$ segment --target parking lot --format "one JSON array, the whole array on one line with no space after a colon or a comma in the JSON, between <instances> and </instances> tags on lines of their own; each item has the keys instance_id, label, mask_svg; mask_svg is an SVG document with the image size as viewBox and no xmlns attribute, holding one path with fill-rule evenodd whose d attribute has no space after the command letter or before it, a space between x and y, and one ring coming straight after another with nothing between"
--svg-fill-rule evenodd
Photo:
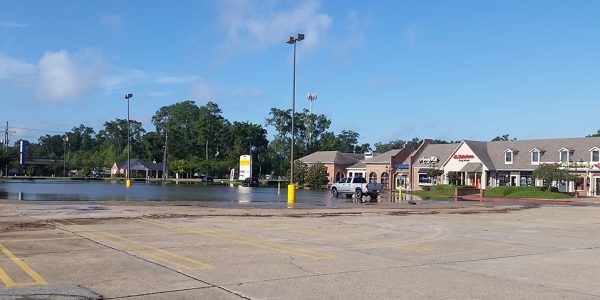
<instances>
[{"instance_id":1,"label":"parking lot","mask_svg":"<svg viewBox=\"0 0 600 300\"><path fill-rule=\"evenodd\" d=\"M295 214L285 210L235 211L185 207L87 205L82 204L54 206L33 204L4 204L1 211L2 227L0 238L0 297L7 298L28 295L61 299L122 299L311 299L384 298L407 299L454 298L535 299L600 299L600 238L600 207L517 207L511 208L415 210L405 209L360 209L329 211L309 211Z\"/></svg>"}]
</instances>

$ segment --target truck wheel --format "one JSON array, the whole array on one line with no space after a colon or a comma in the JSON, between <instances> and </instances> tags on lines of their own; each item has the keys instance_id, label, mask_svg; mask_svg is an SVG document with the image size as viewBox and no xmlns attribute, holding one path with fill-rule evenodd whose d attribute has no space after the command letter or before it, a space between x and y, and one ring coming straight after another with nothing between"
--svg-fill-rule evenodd
<instances>
[{"instance_id":1,"label":"truck wheel","mask_svg":"<svg viewBox=\"0 0 600 300\"><path fill-rule=\"evenodd\" d=\"M332 188L331 193L332 197L336 197L337 198L339 194L338 193L337 189L336 188Z\"/></svg>"},{"instance_id":2,"label":"truck wheel","mask_svg":"<svg viewBox=\"0 0 600 300\"><path fill-rule=\"evenodd\" d=\"M363 194L362 190L358 189L357 189L355 193L355 197L358 199L362 199L363 195Z\"/></svg>"}]
</instances>

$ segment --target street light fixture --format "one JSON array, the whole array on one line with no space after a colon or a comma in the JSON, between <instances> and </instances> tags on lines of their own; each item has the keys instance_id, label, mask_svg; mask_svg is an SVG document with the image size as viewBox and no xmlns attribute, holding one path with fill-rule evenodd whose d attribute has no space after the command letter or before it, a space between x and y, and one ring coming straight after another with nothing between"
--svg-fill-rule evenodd
<instances>
[{"instance_id":1,"label":"street light fixture","mask_svg":"<svg viewBox=\"0 0 600 300\"><path fill-rule=\"evenodd\" d=\"M127 93L124 97L127 102L127 173L126 186L128 189L131 185L130 172L130 118L130 100L133 96L133 94L131 93Z\"/></svg>"},{"instance_id":2,"label":"street light fixture","mask_svg":"<svg viewBox=\"0 0 600 300\"><path fill-rule=\"evenodd\" d=\"M295 92L296 70L296 46L297 42L304 40L304 34L299 33L294 36L290 36L286 42L289 44L293 44L293 83L292 102L291 125L291 152L290 161L291 165L290 176L290 183L288 186L288 203L293 203L295 200L295 186L293 181L294 175L294 161L295 123Z\"/></svg>"}]
</instances>

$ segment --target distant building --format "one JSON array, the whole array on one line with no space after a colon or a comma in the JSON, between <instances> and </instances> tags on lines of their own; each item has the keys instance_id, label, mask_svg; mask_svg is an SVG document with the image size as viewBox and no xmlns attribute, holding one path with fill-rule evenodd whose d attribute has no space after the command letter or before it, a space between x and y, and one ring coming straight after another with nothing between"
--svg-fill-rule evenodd
<instances>
[{"instance_id":1,"label":"distant building","mask_svg":"<svg viewBox=\"0 0 600 300\"><path fill-rule=\"evenodd\" d=\"M131 159L130 161L131 177L136 178L155 178L157 179L162 177L163 169L163 162L152 162L136 159ZM127 176L127 160L122 162L115 162L111 169L111 177L120 176Z\"/></svg>"},{"instance_id":2,"label":"distant building","mask_svg":"<svg viewBox=\"0 0 600 300\"><path fill-rule=\"evenodd\" d=\"M477 141L465 140L457 144L430 144L430 140L425 140L406 163L410 165L407 188L414 190L418 190L424 187L448 182L448 173L453 172L459 176L459 184L472 186L476 188L484 189L502 186L543 186L544 182L533 178L532 173L539 165L548 164L558 164L560 168L568 171L577 177L575 181L552 182L553 186L557 187L559 191L577 194L581 196L600 196L600 137L587 137L583 138L574 138L498 141ZM442 170L444 174L438 178L430 178L427 174L427 169L435 169Z\"/></svg>"},{"instance_id":3,"label":"distant building","mask_svg":"<svg viewBox=\"0 0 600 300\"><path fill-rule=\"evenodd\" d=\"M298 159L301 162L308 165L318 163L322 163L327 169L329 183L333 183L346 176L347 168L352 165L364 159L365 158L364 154L345 153L337 151L319 151Z\"/></svg>"}]
</instances>

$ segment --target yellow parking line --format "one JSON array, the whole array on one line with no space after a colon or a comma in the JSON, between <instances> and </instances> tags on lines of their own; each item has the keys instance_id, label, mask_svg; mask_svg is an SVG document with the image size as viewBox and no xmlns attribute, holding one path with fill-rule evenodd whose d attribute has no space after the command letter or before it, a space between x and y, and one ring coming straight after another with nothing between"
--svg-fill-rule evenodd
<instances>
[{"instance_id":1,"label":"yellow parking line","mask_svg":"<svg viewBox=\"0 0 600 300\"><path fill-rule=\"evenodd\" d=\"M214 267L213 265L176 254L166 250L158 248L133 240L120 236L100 231L94 231L95 233L88 231L84 233L93 238L105 241L134 252L136 252L156 260L160 261L188 270L210 269ZM193 266L180 263L171 259L165 258L149 252L151 251L162 254L172 258L192 264ZM69 221L63 220L63 222L73 224L69 226L87 226L85 225L79 225ZM133 244L134 246L129 245L125 243ZM120 240L124 242L115 241L117 240ZM62 225L66 227L70 225Z\"/></svg>"},{"instance_id":2,"label":"yellow parking line","mask_svg":"<svg viewBox=\"0 0 600 300\"><path fill-rule=\"evenodd\" d=\"M21 242L33 242L44 241L63 240L68 240L81 239L81 237L63 237L59 238L41 238L21 239L14 239L0 240L0 243L4 243Z\"/></svg>"},{"instance_id":3,"label":"yellow parking line","mask_svg":"<svg viewBox=\"0 0 600 300\"><path fill-rule=\"evenodd\" d=\"M328 259L336 257L334 255L327 254L309 251L262 241L248 238L234 236L234 235L208 230L174 225L164 222L146 219L137 219L137 221L143 222L172 229L181 232L193 233L218 238L237 243L252 245L253 246L290 254L316 259Z\"/></svg>"},{"instance_id":4,"label":"yellow parking line","mask_svg":"<svg viewBox=\"0 0 600 300\"><path fill-rule=\"evenodd\" d=\"M307 229L288 227L289 226L281 227L260 225L255 223L255 225L258 225L263 229L280 231L295 232L310 235L321 237L329 239L349 241L358 242L375 246L387 248L393 248L412 251L417 252L423 252L428 251L428 249L418 246L407 244L402 244L391 242L373 240L358 238L347 236L328 234L316 231L316 229Z\"/></svg>"},{"instance_id":5,"label":"yellow parking line","mask_svg":"<svg viewBox=\"0 0 600 300\"><path fill-rule=\"evenodd\" d=\"M0 251L4 253L7 257L23 270L28 276L34 280L34 282L16 282L7 274L5 270L0 267L0 280L2 280L7 287L29 286L38 285L47 285L47 282L36 272L28 265L20 259L18 258L4 246L5 245L0 244Z\"/></svg>"}]
</instances>

